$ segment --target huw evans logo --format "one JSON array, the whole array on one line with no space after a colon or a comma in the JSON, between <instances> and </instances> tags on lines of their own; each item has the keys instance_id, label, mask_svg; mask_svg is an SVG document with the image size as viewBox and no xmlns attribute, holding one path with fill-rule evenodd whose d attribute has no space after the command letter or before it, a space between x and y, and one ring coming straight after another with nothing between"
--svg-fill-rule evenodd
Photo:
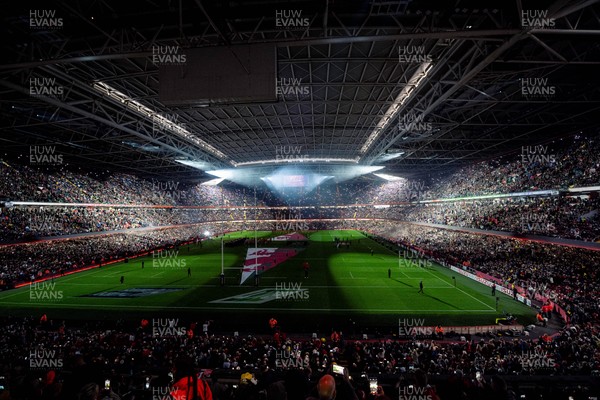
<instances>
[{"instance_id":1,"label":"huw evans logo","mask_svg":"<svg viewBox=\"0 0 600 400\"><path fill-rule=\"evenodd\" d=\"M64 228L60 222L56 221L55 216L56 214L48 210L44 210L41 206L39 209L34 209L28 210L28 223L25 229L30 232L36 232L42 234L57 231L62 231Z\"/></svg>"},{"instance_id":2,"label":"huw evans logo","mask_svg":"<svg viewBox=\"0 0 600 400\"><path fill-rule=\"evenodd\" d=\"M286 145L282 146L276 146L275 150L276 156L276 160L288 161L292 162L293 161L304 161L309 158L309 154L302 154L302 146L297 146Z\"/></svg>"},{"instance_id":3,"label":"huw evans logo","mask_svg":"<svg viewBox=\"0 0 600 400\"><path fill-rule=\"evenodd\" d=\"M285 97L286 96L310 95L310 90L309 86L303 84L301 78L277 78L276 81L276 95Z\"/></svg>"},{"instance_id":4,"label":"huw evans logo","mask_svg":"<svg viewBox=\"0 0 600 400\"><path fill-rule=\"evenodd\" d=\"M64 87L56 83L56 78L49 78L44 77L40 78L29 78L29 92L30 96L35 97L42 97L61 98L64 94Z\"/></svg>"},{"instance_id":5,"label":"huw evans logo","mask_svg":"<svg viewBox=\"0 0 600 400\"><path fill-rule=\"evenodd\" d=\"M177 394L171 394L171 388L167 386L162 387L152 387L152 400L186 400L186 395L184 392L181 397Z\"/></svg>"},{"instance_id":6,"label":"huw evans logo","mask_svg":"<svg viewBox=\"0 0 600 400\"><path fill-rule=\"evenodd\" d=\"M409 181L404 184L400 190L399 197L401 201L419 201L429 199L433 197L427 188L425 181Z\"/></svg>"},{"instance_id":7,"label":"huw evans logo","mask_svg":"<svg viewBox=\"0 0 600 400\"><path fill-rule=\"evenodd\" d=\"M155 192L170 192L178 190L179 182L175 181L163 181L153 180L152 183L152 190Z\"/></svg>"},{"instance_id":8,"label":"huw evans logo","mask_svg":"<svg viewBox=\"0 0 600 400\"><path fill-rule=\"evenodd\" d=\"M307 28L311 25L308 17L302 17L302 10L275 10L275 24L276 28L280 29L291 30L302 30Z\"/></svg>"},{"instance_id":9,"label":"huw evans logo","mask_svg":"<svg viewBox=\"0 0 600 400\"><path fill-rule=\"evenodd\" d=\"M418 133L427 133L432 131L432 123L424 120L424 115L417 115L411 112L410 112L398 117L398 131L406 131Z\"/></svg>"},{"instance_id":10,"label":"huw evans logo","mask_svg":"<svg viewBox=\"0 0 600 400\"><path fill-rule=\"evenodd\" d=\"M275 364L277 368L285 369L294 368L308 368L309 364L309 360L308 356L303 358L300 351L275 350Z\"/></svg>"},{"instance_id":11,"label":"huw evans logo","mask_svg":"<svg viewBox=\"0 0 600 400\"><path fill-rule=\"evenodd\" d=\"M29 149L29 158L30 164L35 165L63 165L63 155L56 152L56 146L52 145L32 145Z\"/></svg>"},{"instance_id":12,"label":"huw evans logo","mask_svg":"<svg viewBox=\"0 0 600 400\"><path fill-rule=\"evenodd\" d=\"M399 258L400 256L399 265L402 268L432 268L433 264L423 253L412 249L408 250L404 250L399 252Z\"/></svg>"},{"instance_id":13,"label":"huw evans logo","mask_svg":"<svg viewBox=\"0 0 600 400\"><path fill-rule=\"evenodd\" d=\"M403 388L403 386L399 387L399 400L432 400L434 397L430 394L430 389L423 387L416 387L411 385Z\"/></svg>"},{"instance_id":14,"label":"huw evans logo","mask_svg":"<svg viewBox=\"0 0 600 400\"><path fill-rule=\"evenodd\" d=\"M417 63L432 62L432 58L431 55L426 53L424 46L399 46L399 63Z\"/></svg>"},{"instance_id":15,"label":"huw evans logo","mask_svg":"<svg viewBox=\"0 0 600 400\"><path fill-rule=\"evenodd\" d=\"M523 369L530 370L554 368L556 365L555 361L549 354L549 353L538 348L533 351L523 352L520 358L521 365Z\"/></svg>"},{"instance_id":16,"label":"huw evans logo","mask_svg":"<svg viewBox=\"0 0 600 400\"><path fill-rule=\"evenodd\" d=\"M556 24L555 23L555 18L548 18L548 10L522 10L521 21L522 27L526 29L535 29L554 28Z\"/></svg>"},{"instance_id":17,"label":"huw evans logo","mask_svg":"<svg viewBox=\"0 0 600 400\"><path fill-rule=\"evenodd\" d=\"M187 331L186 327L180 326L179 319L154 318L152 321L152 337L183 336L187 335Z\"/></svg>"},{"instance_id":18,"label":"huw evans logo","mask_svg":"<svg viewBox=\"0 0 600 400\"><path fill-rule=\"evenodd\" d=\"M276 283L275 299L279 301L306 301L310 299L309 293L309 289L302 288L302 282L294 282L288 283L282 282L284 283Z\"/></svg>"},{"instance_id":19,"label":"huw evans logo","mask_svg":"<svg viewBox=\"0 0 600 400\"><path fill-rule=\"evenodd\" d=\"M168 249L160 250L152 252L152 268L177 268L181 269L186 267L186 258L179 258L179 250Z\"/></svg>"},{"instance_id":20,"label":"huw evans logo","mask_svg":"<svg viewBox=\"0 0 600 400\"><path fill-rule=\"evenodd\" d=\"M399 337L429 336L433 335L433 328L425 326L425 319L409 318L399 318L399 329L398 333Z\"/></svg>"},{"instance_id":21,"label":"huw evans logo","mask_svg":"<svg viewBox=\"0 0 600 400\"><path fill-rule=\"evenodd\" d=\"M30 351L29 356L29 366L31 370L59 369L63 367L63 359L56 350L39 349L37 350Z\"/></svg>"},{"instance_id":22,"label":"huw evans logo","mask_svg":"<svg viewBox=\"0 0 600 400\"><path fill-rule=\"evenodd\" d=\"M521 231L542 232L551 232L556 230L555 225L549 221L547 215L532 212L528 212L521 215Z\"/></svg>"},{"instance_id":23,"label":"huw evans logo","mask_svg":"<svg viewBox=\"0 0 600 400\"><path fill-rule=\"evenodd\" d=\"M556 162L556 158L554 154L549 154L549 150L548 146L537 145L535 146L522 146L521 159L523 163L552 163Z\"/></svg>"},{"instance_id":24,"label":"huw evans logo","mask_svg":"<svg viewBox=\"0 0 600 400\"><path fill-rule=\"evenodd\" d=\"M309 230L309 226L307 222L303 220L278 220L275 224L275 231L305 231Z\"/></svg>"},{"instance_id":25,"label":"huw evans logo","mask_svg":"<svg viewBox=\"0 0 600 400\"><path fill-rule=\"evenodd\" d=\"M47 281L41 282L32 282L29 286L29 296L30 302L39 302L41 303L63 301L63 290L57 290L55 282Z\"/></svg>"},{"instance_id":26,"label":"huw evans logo","mask_svg":"<svg viewBox=\"0 0 600 400\"><path fill-rule=\"evenodd\" d=\"M549 84L548 78L521 78L521 93L523 97L528 98L546 98L554 96L556 93L556 87Z\"/></svg>"},{"instance_id":27,"label":"huw evans logo","mask_svg":"<svg viewBox=\"0 0 600 400\"><path fill-rule=\"evenodd\" d=\"M169 203L173 201L180 201L186 198L186 191L179 188L179 182L175 181L164 181L152 180L152 190L156 197L157 197L162 201Z\"/></svg>"},{"instance_id":28,"label":"huw evans logo","mask_svg":"<svg viewBox=\"0 0 600 400\"><path fill-rule=\"evenodd\" d=\"M168 133L176 130L178 131L182 129L187 131L188 127L188 123L181 119L179 115L175 113L164 113L153 116L152 121L153 125L152 129L154 133Z\"/></svg>"},{"instance_id":29,"label":"huw evans logo","mask_svg":"<svg viewBox=\"0 0 600 400\"><path fill-rule=\"evenodd\" d=\"M29 9L29 25L30 29L59 29L63 28L63 17L56 17L56 10L33 10Z\"/></svg>"},{"instance_id":30,"label":"huw evans logo","mask_svg":"<svg viewBox=\"0 0 600 400\"><path fill-rule=\"evenodd\" d=\"M184 65L187 61L187 55L182 53L180 47L175 45L152 45L152 62L156 65Z\"/></svg>"}]
</instances>

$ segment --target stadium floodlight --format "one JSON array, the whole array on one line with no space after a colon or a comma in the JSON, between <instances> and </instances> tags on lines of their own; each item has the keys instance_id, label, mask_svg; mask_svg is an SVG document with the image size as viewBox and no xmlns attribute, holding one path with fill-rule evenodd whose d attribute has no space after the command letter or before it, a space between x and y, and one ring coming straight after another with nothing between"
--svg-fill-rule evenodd
<instances>
[{"instance_id":1,"label":"stadium floodlight","mask_svg":"<svg viewBox=\"0 0 600 400\"><path fill-rule=\"evenodd\" d=\"M504 193L463 197L447 198L424 200L417 201L416 203L435 203L446 202L465 201L469 201L485 199L511 198L514 197L527 197L550 196L557 196L561 193L557 190L542 190L540 191L528 191L524 192Z\"/></svg>"},{"instance_id":2,"label":"stadium floodlight","mask_svg":"<svg viewBox=\"0 0 600 400\"><path fill-rule=\"evenodd\" d=\"M204 236L206 237L210 237L211 235L211 233L207 230L203 232Z\"/></svg>"},{"instance_id":3,"label":"stadium floodlight","mask_svg":"<svg viewBox=\"0 0 600 400\"><path fill-rule=\"evenodd\" d=\"M296 164L319 163L358 163L359 157L351 158L353 159L341 158L316 158L308 158L296 159L292 158L288 159L269 159L236 163L237 162L233 162L233 166L237 167L258 165L273 164Z\"/></svg>"},{"instance_id":4,"label":"stadium floodlight","mask_svg":"<svg viewBox=\"0 0 600 400\"><path fill-rule=\"evenodd\" d=\"M567 191L572 193L591 192L595 192L600 191L600 186L591 186L589 187L584 187L568 188Z\"/></svg>"},{"instance_id":5,"label":"stadium floodlight","mask_svg":"<svg viewBox=\"0 0 600 400\"><path fill-rule=\"evenodd\" d=\"M257 184L258 176L261 172L256 168L233 168L214 170L210 170L206 171L206 173L244 186L251 187Z\"/></svg>"},{"instance_id":6,"label":"stadium floodlight","mask_svg":"<svg viewBox=\"0 0 600 400\"><path fill-rule=\"evenodd\" d=\"M417 70L409 80L375 127L360 150L360 154L364 155L367 151L389 124L396 117L402 106L411 95L424 82L426 77L432 69L432 62L423 62L417 69Z\"/></svg>"},{"instance_id":7,"label":"stadium floodlight","mask_svg":"<svg viewBox=\"0 0 600 400\"><path fill-rule=\"evenodd\" d=\"M337 170L334 174L336 182L342 182L348 180L353 179L360 176L369 174L382 169L386 167L382 166L362 165L357 165L355 166L347 166L342 169Z\"/></svg>"},{"instance_id":8,"label":"stadium floodlight","mask_svg":"<svg viewBox=\"0 0 600 400\"><path fill-rule=\"evenodd\" d=\"M147 119L150 119L153 124L157 124L163 129L167 130L176 135L188 141L193 143L213 155L232 163L226 155L182 126L145 106L123 93L103 82L94 82L92 86L94 89L105 96L117 101L129 109Z\"/></svg>"},{"instance_id":9,"label":"stadium floodlight","mask_svg":"<svg viewBox=\"0 0 600 400\"><path fill-rule=\"evenodd\" d=\"M216 178L211 180L210 180L203 183L200 185L209 186L215 186L222 182L225 179L223 178Z\"/></svg>"},{"instance_id":10,"label":"stadium floodlight","mask_svg":"<svg viewBox=\"0 0 600 400\"><path fill-rule=\"evenodd\" d=\"M200 170L205 171L209 168L211 168L211 165L206 162L200 161L196 161L181 159L175 159L174 161L181 164L195 168L199 169Z\"/></svg>"},{"instance_id":11,"label":"stadium floodlight","mask_svg":"<svg viewBox=\"0 0 600 400\"><path fill-rule=\"evenodd\" d=\"M397 158L401 156L406 153L403 151L399 151L401 152L389 153L384 154L378 158L377 159L378 162L384 162Z\"/></svg>"},{"instance_id":12,"label":"stadium floodlight","mask_svg":"<svg viewBox=\"0 0 600 400\"><path fill-rule=\"evenodd\" d=\"M206 171L206 173L220 178L225 179L231 180L233 178L237 171L233 169L223 169L219 170L214 170Z\"/></svg>"},{"instance_id":13,"label":"stadium floodlight","mask_svg":"<svg viewBox=\"0 0 600 400\"><path fill-rule=\"evenodd\" d=\"M374 173L374 175L385 180L390 181L399 181L404 179L404 178L387 174L379 173Z\"/></svg>"}]
</instances>

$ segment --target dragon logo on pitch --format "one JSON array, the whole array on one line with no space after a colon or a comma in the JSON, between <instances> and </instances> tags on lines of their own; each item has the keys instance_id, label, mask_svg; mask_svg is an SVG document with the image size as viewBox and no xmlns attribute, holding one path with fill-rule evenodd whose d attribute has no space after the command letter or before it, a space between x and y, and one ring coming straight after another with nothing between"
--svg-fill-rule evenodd
<instances>
[{"instance_id":1,"label":"dragon logo on pitch","mask_svg":"<svg viewBox=\"0 0 600 400\"><path fill-rule=\"evenodd\" d=\"M186 267L186 259L179 256L179 250L169 249L163 249L152 252L152 267L155 268L182 269Z\"/></svg>"}]
</instances>

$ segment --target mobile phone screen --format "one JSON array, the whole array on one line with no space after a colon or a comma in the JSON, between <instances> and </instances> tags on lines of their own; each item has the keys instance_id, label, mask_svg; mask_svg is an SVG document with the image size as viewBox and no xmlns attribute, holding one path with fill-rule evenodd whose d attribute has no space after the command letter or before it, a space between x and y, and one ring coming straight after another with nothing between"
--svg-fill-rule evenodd
<instances>
[{"instance_id":1,"label":"mobile phone screen","mask_svg":"<svg viewBox=\"0 0 600 400\"><path fill-rule=\"evenodd\" d=\"M336 364L334 364L332 369L334 373L342 375L344 374L344 367Z\"/></svg>"},{"instance_id":2,"label":"mobile phone screen","mask_svg":"<svg viewBox=\"0 0 600 400\"><path fill-rule=\"evenodd\" d=\"M377 380L371 379L370 382L370 393L372 394L376 394L377 392L377 388L378 384Z\"/></svg>"}]
</instances>

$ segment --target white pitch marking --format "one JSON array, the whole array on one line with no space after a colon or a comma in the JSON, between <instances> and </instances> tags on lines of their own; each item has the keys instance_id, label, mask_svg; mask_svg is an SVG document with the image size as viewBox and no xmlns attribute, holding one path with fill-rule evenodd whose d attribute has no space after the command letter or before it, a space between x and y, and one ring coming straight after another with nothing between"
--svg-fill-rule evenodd
<instances>
[{"instance_id":1,"label":"white pitch marking","mask_svg":"<svg viewBox=\"0 0 600 400\"><path fill-rule=\"evenodd\" d=\"M495 308L492 307L478 299L471 295L467 293L461 289L457 287L453 287L456 289L480 303L484 305L489 309L495 311ZM427 272L432 275L436 278L445 283L448 283L442 279L438 276L426 270L426 272Z\"/></svg>"},{"instance_id":2,"label":"white pitch marking","mask_svg":"<svg viewBox=\"0 0 600 400\"><path fill-rule=\"evenodd\" d=\"M497 312L494 310L432 310L426 309L422 310L414 309L334 309L312 308L295 308L294 311L321 311L360 312L421 312L458 312L465 313L474 312L478 313L485 312ZM101 308L136 308L159 309L179 309L202 310L215 310L215 307L170 306L171 307L138 305L117 305L103 304ZM84 307L86 308L91 306L89 304L69 303L60 302L55 304L45 304L45 306L70 307ZM289 308L244 308L244 310L271 311L280 311L282 310L289 311ZM6 302L6 304L21 305L31 305L35 303L11 302ZM217 309L235 310L239 310L239 307L217 307Z\"/></svg>"}]
</instances>

